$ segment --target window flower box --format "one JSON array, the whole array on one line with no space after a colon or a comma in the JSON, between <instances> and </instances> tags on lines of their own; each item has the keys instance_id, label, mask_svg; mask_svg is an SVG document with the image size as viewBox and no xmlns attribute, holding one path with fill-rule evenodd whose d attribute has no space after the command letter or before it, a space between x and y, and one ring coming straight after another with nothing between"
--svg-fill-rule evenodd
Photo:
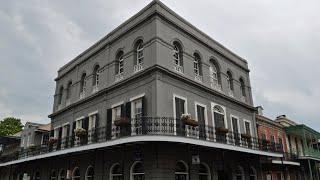
<instances>
[{"instance_id":1,"label":"window flower box","mask_svg":"<svg viewBox=\"0 0 320 180\"><path fill-rule=\"evenodd\" d=\"M117 118L114 122L114 125L117 126L126 126L130 124L130 122L128 118L124 117L119 117L121 118Z\"/></svg>"},{"instance_id":2,"label":"window flower box","mask_svg":"<svg viewBox=\"0 0 320 180\"><path fill-rule=\"evenodd\" d=\"M192 119L190 114L182 114L181 119L184 124L187 125L194 127L198 126L198 122L196 120Z\"/></svg>"},{"instance_id":3,"label":"window flower box","mask_svg":"<svg viewBox=\"0 0 320 180\"><path fill-rule=\"evenodd\" d=\"M48 143L51 145L53 145L57 143L58 139L55 137L50 137Z\"/></svg>"},{"instance_id":4,"label":"window flower box","mask_svg":"<svg viewBox=\"0 0 320 180\"><path fill-rule=\"evenodd\" d=\"M215 128L216 132L225 134L229 132L229 129L228 129L224 127L217 127Z\"/></svg>"},{"instance_id":5,"label":"window flower box","mask_svg":"<svg viewBox=\"0 0 320 180\"><path fill-rule=\"evenodd\" d=\"M85 129L81 128L77 128L74 130L75 136L80 138L86 136L87 135L87 131Z\"/></svg>"},{"instance_id":6,"label":"window flower box","mask_svg":"<svg viewBox=\"0 0 320 180\"><path fill-rule=\"evenodd\" d=\"M241 133L241 137L246 139L250 139L251 137L251 135L247 133L243 133L242 135Z\"/></svg>"}]
</instances>

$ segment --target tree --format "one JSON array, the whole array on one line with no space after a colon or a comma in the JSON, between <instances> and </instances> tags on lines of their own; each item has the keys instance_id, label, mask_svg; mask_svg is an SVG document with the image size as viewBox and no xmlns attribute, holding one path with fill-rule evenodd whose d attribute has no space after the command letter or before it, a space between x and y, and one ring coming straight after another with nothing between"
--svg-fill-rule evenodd
<instances>
[{"instance_id":1,"label":"tree","mask_svg":"<svg viewBox=\"0 0 320 180\"><path fill-rule=\"evenodd\" d=\"M1 122L0 120L0 136L5 136L12 135L22 130L23 125L22 124L20 119L12 117L6 117L8 118L4 118Z\"/></svg>"}]
</instances>

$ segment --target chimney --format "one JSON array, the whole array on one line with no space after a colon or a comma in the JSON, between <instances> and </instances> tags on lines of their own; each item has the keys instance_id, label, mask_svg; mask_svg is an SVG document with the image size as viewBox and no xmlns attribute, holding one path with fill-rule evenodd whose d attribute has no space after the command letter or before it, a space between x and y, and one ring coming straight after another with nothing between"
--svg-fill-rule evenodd
<instances>
[{"instance_id":1,"label":"chimney","mask_svg":"<svg viewBox=\"0 0 320 180\"><path fill-rule=\"evenodd\" d=\"M264 116L263 115L263 110L264 110L262 106L257 106L256 108L258 115Z\"/></svg>"}]
</instances>

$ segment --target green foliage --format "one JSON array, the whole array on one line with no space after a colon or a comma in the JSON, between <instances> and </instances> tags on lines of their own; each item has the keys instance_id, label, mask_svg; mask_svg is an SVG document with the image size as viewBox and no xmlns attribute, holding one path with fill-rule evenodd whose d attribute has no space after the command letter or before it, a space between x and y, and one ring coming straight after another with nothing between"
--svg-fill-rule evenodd
<instances>
[{"instance_id":1,"label":"green foliage","mask_svg":"<svg viewBox=\"0 0 320 180\"><path fill-rule=\"evenodd\" d=\"M0 136L5 136L12 135L22 130L23 125L22 124L20 119L12 117L6 117L8 118L4 118L1 122L0 120Z\"/></svg>"}]
</instances>

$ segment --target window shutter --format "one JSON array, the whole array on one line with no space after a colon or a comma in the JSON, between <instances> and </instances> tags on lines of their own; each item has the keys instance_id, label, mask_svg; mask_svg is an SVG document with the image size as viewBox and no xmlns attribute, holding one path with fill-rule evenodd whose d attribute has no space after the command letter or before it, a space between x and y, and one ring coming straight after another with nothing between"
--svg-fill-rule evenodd
<instances>
[{"instance_id":1,"label":"window shutter","mask_svg":"<svg viewBox=\"0 0 320 180\"><path fill-rule=\"evenodd\" d=\"M125 117L129 118L130 120L131 116L131 102L127 102L125 106Z\"/></svg>"},{"instance_id":2,"label":"window shutter","mask_svg":"<svg viewBox=\"0 0 320 180\"><path fill-rule=\"evenodd\" d=\"M112 109L108 109L107 111L107 115L106 130L106 137L107 139L111 139L112 124Z\"/></svg>"},{"instance_id":3,"label":"window shutter","mask_svg":"<svg viewBox=\"0 0 320 180\"><path fill-rule=\"evenodd\" d=\"M62 127L60 127L59 130L58 138L61 139L62 137Z\"/></svg>"},{"instance_id":4,"label":"window shutter","mask_svg":"<svg viewBox=\"0 0 320 180\"><path fill-rule=\"evenodd\" d=\"M147 116L146 103L146 98L144 95L141 100L142 102L142 114L143 118L145 116Z\"/></svg>"},{"instance_id":5,"label":"window shutter","mask_svg":"<svg viewBox=\"0 0 320 180\"><path fill-rule=\"evenodd\" d=\"M66 137L69 137L70 131L70 125L68 123L66 130Z\"/></svg>"},{"instance_id":6,"label":"window shutter","mask_svg":"<svg viewBox=\"0 0 320 180\"><path fill-rule=\"evenodd\" d=\"M95 122L95 128L96 130L99 126L99 113L95 114L96 119Z\"/></svg>"},{"instance_id":7,"label":"window shutter","mask_svg":"<svg viewBox=\"0 0 320 180\"><path fill-rule=\"evenodd\" d=\"M180 106L179 99L177 98L175 98L175 103L174 101L175 105L176 115L176 119L180 119L180 115L181 117L180 112Z\"/></svg>"},{"instance_id":8,"label":"window shutter","mask_svg":"<svg viewBox=\"0 0 320 180\"><path fill-rule=\"evenodd\" d=\"M87 131L88 131L89 117L85 117L83 120L83 127L82 128L86 130Z\"/></svg>"},{"instance_id":9,"label":"window shutter","mask_svg":"<svg viewBox=\"0 0 320 180\"><path fill-rule=\"evenodd\" d=\"M54 135L54 130L51 130L50 133L50 137L53 137Z\"/></svg>"},{"instance_id":10,"label":"window shutter","mask_svg":"<svg viewBox=\"0 0 320 180\"><path fill-rule=\"evenodd\" d=\"M121 106L121 117L126 117L125 110L125 105L123 103Z\"/></svg>"}]
</instances>

